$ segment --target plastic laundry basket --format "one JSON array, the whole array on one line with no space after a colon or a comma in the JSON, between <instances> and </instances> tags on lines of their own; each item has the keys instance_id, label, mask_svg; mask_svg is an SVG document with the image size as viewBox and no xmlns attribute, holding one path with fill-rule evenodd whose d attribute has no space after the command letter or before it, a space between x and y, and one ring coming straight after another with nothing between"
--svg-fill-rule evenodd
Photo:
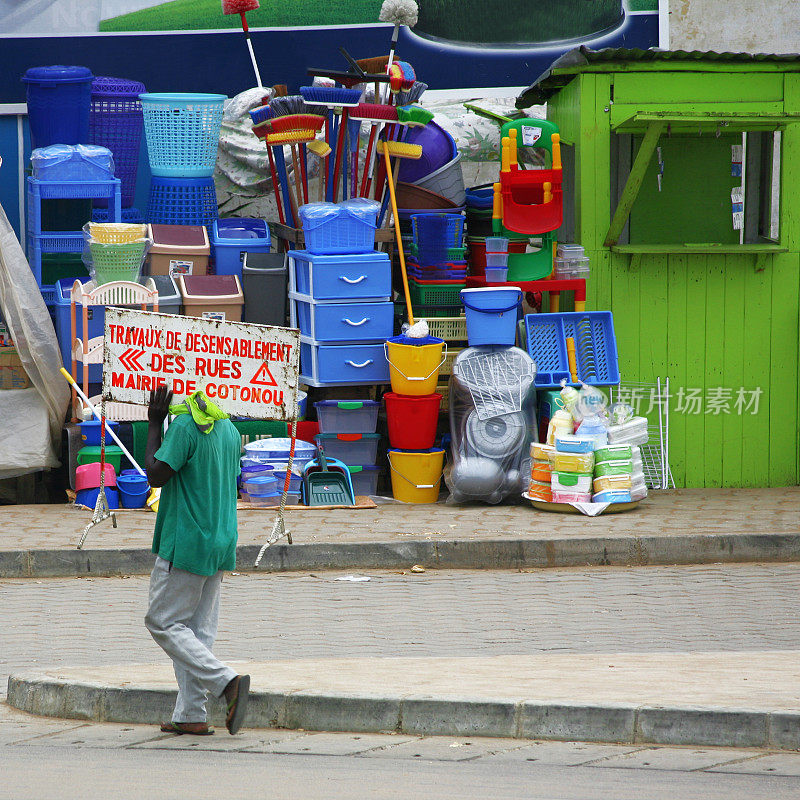
<instances>
[{"instance_id":1,"label":"plastic laundry basket","mask_svg":"<svg viewBox=\"0 0 800 800\"><path fill-rule=\"evenodd\" d=\"M213 175L216 159L225 95L218 94L168 93L144 93L140 95L144 118L144 125L151 171L154 176L173 177L209 177Z\"/></svg>"}]
</instances>

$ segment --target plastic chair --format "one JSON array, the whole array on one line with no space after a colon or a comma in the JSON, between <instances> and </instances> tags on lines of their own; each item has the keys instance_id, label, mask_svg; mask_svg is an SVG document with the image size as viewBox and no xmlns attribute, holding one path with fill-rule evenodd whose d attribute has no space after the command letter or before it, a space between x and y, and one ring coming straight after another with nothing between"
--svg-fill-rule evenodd
<instances>
[{"instance_id":1,"label":"plastic chair","mask_svg":"<svg viewBox=\"0 0 800 800\"><path fill-rule=\"evenodd\" d=\"M73 379L77 381L77 364L80 360L83 368L82 385L84 394L88 396L89 372L89 365L103 363L103 336L98 336L90 340L88 334L89 306L116 306L127 307L139 305L145 311L149 305L153 311L158 312L159 293L152 279L148 279L145 285L127 281L118 281L106 283L98 287L92 282L83 285L79 279L75 281L70 294L72 355L71 364L71 372ZM78 338L76 308L79 303L82 307L82 331ZM76 406L77 392L73 389L72 393L73 413ZM73 416L73 421L77 420L77 416Z\"/></svg>"}]
</instances>

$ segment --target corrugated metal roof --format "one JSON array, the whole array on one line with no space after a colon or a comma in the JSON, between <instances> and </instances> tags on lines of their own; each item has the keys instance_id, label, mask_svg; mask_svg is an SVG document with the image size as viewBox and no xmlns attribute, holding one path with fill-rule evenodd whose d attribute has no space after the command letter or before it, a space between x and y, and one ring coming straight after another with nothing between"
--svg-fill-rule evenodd
<instances>
[{"instance_id":1,"label":"corrugated metal roof","mask_svg":"<svg viewBox=\"0 0 800 800\"><path fill-rule=\"evenodd\" d=\"M574 78L575 74L561 75L553 75L553 70L578 67L601 63L662 62L684 62L705 61L719 63L736 63L740 64L772 62L800 64L800 54L781 54L674 50L610 48L595 50L581 46L562 55L529 87L516 100L516 108L523 108L544 103L559 90Z\"/></svg>"}]
</instances>

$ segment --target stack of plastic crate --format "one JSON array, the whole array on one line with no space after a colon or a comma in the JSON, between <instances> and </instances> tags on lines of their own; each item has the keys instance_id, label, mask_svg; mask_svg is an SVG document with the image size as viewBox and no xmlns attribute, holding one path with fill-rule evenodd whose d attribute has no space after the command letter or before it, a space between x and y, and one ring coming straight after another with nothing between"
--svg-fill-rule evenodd
<instances>
[{"instance_id":1,"label":"stack of plastic crate","mask_svg":"<svg viewBox=\"0 0 800 800\"><path fill-rule=\"evenodd\" d=\"M359 198L341 203L312 203L300 208L306 249L288 252L289 272L290 321L301 333L301 382L309 386L364 385L389 383L389 370L384 351L384 342L393 335L394 309L391 299L391 268L388 254L374 250L375 222L379 206L375 202Z\"/></svg>"}]
</instances>

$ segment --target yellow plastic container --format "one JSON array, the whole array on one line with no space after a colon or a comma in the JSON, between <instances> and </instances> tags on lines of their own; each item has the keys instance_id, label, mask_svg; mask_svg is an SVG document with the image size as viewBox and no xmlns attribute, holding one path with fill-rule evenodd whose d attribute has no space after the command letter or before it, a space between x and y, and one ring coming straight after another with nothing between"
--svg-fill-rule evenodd
<instances>
[{"instance_id":1,"label":"yellow plastic container","mask_svg":"<svg viewBox=\"0 0 800 800\"><path fill-rule=\"evenodd\" d=\"M402 502L421 504L435 503L438 498L444 463L444 449L433 449L426 452L414 452L390 449L388 454L391 470L391 479L394 498Z\"/></svg>"},{"instance_id":2,"label":"yellow plastic container","mask_svg":"<svg viewBox=\"0 0 800 800\"><path fill-rule=\"evenodd\" d=\"M119 244L132 242L146 238L147 230L147 226L143 224L119 223L102 223L88 222L90 236L98 242L102 243Z\"/></svg>"},{"instance_id":3,"label":"yellow plastic container","mask_svg":"<svg viewBox=\"0 0 800 800\"><path fill-rule=\"evenodd\" d=\"M530 457L536 461L547 461L552 464L555 456L555 447L552 445L540 443L532 443L530 447Z\"/></svg>"},{"instance_id":4,"label":"yellow plastic container","mask_svg":"<svg viewBox=\"0 0 800 800\"><path fill-rule=\"evenodd\" d=\"M618 475L609 475L594 478L593 484L594 494L606 491L624 491L632 489L632 475L628 474L624 475L620 474Z\"/></svg>"},{"instance_id":5,"label":"yellow plastic container","mask_svg":"<svg viewBox=\"0 0 800 800\"><path fill-rule=\"evenodd\" d=\"M576 453L556 452L554 462L554 469L561 472L588 473L592 473L594 466L594 453Z\"/></svg>"},{"instance_id":6,"label":"yellow plastic container","mask_svg":"<svg viewBox=\"0 0 800 800\"><path fill-rule=\"evenodd\" d=\"M399 394L416 396L434 394L436 390L440 368L447 357L446 346L443 340L431 337L421 340L424 344L406 344L415 340L400 336L388 340L385 344L386 357L389 363L392 392Z\"/></svg>"}]
</instances>

